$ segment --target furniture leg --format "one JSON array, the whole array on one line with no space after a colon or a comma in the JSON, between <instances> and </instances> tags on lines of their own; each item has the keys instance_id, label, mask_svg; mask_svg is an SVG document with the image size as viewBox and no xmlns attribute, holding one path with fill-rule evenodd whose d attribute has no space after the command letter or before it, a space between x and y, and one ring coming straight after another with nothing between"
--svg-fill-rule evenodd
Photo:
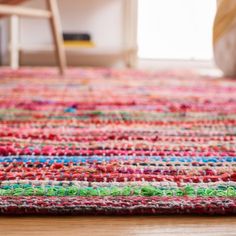
<instances>
[{"instance_id":1,"label":"furniture leg","mask_svg":"<svg viewBox=\"0 0 236 236\"><path fill-rule=\"evenodd\" d=\"M19 49L18 45L19 29L19 20L18 16L14 15L11 15L10 18L10 54L10 65L12 69L18 69L19 67Z\"/></svg>"},{"instance_id":2,"label":"furniture leg","mask_svg":"<svg viewBox=\"0 0 236 236\"><path fill-rule=\"evenodd\" d=\"M46 0L48 9L51 13L52 15L50 19L50 23L53 36L53 37L55 48L57 62L59 66L60 73L63 75L65 72L66 64L66 60L64 47L63 43L62 32L61 27L59 14L58 5L56 0Z\"/></svg>"}]
</instances>

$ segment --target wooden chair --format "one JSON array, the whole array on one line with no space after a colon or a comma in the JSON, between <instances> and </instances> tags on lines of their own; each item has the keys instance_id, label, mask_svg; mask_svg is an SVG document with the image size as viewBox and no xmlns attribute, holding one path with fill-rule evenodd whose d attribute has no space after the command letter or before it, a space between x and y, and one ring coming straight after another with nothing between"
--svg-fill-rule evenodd
<instances>
[{"instance_id":1,"label":"wooden chair","mask_svg":"<svg viewBox=\"0 0 236 236\"><path fill-rule=\"evenodd\" d=\"M58 9L57 0L45 0L47 5L47 10L35 9L23 7L18 5L28 0L0 0L0 16L11 16L11 35L10 50L11 54L10 58L11 68L17 68L19 64L18 49L17 41L18 37L18 17L30 17L47 18L50 22L55 48L56 56L60 73L64 74L66 66L66 61L61 29L59 12Z\"/></svg>"}]
</instances>

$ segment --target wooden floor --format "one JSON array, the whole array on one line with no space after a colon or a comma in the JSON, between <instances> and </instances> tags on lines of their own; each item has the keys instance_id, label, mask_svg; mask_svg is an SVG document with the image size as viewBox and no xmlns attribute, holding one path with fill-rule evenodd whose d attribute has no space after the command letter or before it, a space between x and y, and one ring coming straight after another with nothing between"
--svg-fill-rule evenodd
<instances>
[{"instance_id":1,"label":"wooden floor","mask_svg":"<svg viewBox=\"0 0 236 236\"><path fill-rule=\"evenodd\" d=\"M229 236L236 236L236 217L162 217L157 217L26 217L18 218L4 217L0 218L0 236L42 236L46 235L55 236L101 236L113 236L122 235L126 236L131 235L164 236L181 236L185 235L190 236Z\"/></svg>"}]
</instances>

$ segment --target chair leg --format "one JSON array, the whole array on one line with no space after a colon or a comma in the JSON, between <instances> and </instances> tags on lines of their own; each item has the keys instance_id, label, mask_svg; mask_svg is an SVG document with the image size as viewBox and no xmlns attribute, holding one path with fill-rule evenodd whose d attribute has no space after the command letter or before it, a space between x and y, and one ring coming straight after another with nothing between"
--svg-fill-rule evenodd
<instances>
[{"instance_id":1,"label":"chair leg","mask_svg":"<svg viewBox=\"0 0 236 236\"><path fill-rule=\"evenodd\" d=\"M14 15L11 15L10 18L10 54L10 67L13 69L18 69L19 67L19 47L18 43L19 33L19 20L18 16Z\"/></svg>"},{"instance_id":2,"label":"chair leg","mask_svg":"<svg viewBox=\"0 0 236 236\"><path fill-rule=\"evenodd\" d=\"M57 60L59 67L60 74L64 75L66 67L66 59L64 47L63 42L61 26L60 21L59 12L57 2L57 0L46 0L48 9L52 14L52 16L50 19L50 23L52 31L56 54Z\"/></svg>"}]
</instances>

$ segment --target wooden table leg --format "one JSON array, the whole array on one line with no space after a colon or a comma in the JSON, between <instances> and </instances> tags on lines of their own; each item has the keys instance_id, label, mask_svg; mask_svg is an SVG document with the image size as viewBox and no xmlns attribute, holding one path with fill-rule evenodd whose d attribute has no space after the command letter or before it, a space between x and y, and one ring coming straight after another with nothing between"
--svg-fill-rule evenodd
<instances>
[{"instance_id":1,"label":"wooden table leg","mask_svg":"<svg viewBox=\"0 0 236 236\"><path fill-rule=\"evenodd\" d=\"M62 75L65 73L66 65L66 59L64 47L63 42L61 26L60 21L58 5L56 0L46 0L47 2L48 10L52 13L52 17L50 18L50 22L52 31L55 48L57 60L59 66L59 70Z\"/></svg>"},{"instance_id":2,"label":"wooden table leg","mask_svg":"<svg viewBox=\"0 0 236 236\"><path fill-rule=\"evenodd\" d=\"M19 67L19 48L18 44L19 32L19 17L15 15L11 15L13 16L10 16L10 52L10 65L12 69L18 69Z\"/></svg>"}]
</instances>

